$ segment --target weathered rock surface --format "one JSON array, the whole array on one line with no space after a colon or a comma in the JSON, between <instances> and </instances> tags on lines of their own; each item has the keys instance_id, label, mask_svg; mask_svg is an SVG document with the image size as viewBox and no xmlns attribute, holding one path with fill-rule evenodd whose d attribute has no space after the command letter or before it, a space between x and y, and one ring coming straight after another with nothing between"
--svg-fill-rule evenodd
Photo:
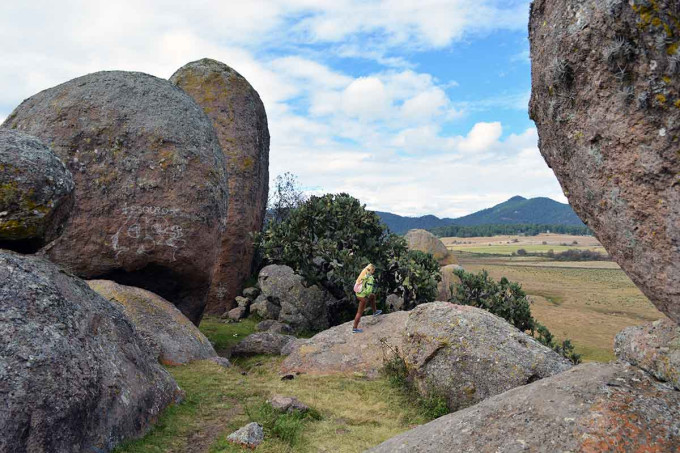
<instances>
[{"instance_id":1,"label":"weathered rock surface","mask_svg":"<svg viewBox=\"0 0 680 453\"><path fill-rule=\"evenodd\" d=\"M643 369L658 379L668 382L680 391L680 326L667 319L662 319L646 325L629 327L620 332L615 339L614 350L618 358Z\"/></svg>"},{"instance_id":2,"label":"weathered rock surface","mask_svg":"<svg viewBox=\"0 0 680 453\"><path fill-rule=\"evenodd\" d=\"M165 407L177 400L180 391L172 377L160 366L151 352L122 312L88 287L85 282L66 273L57 266L41 258L0 251L0 336L3 340L0 349L0 452L60 452L109 451L122 440L142 435Z\"/></svg>"},{"instance_id":3,"label":"weathered rock surface","mask_svg":"<svg viewBox=\"0 0 680 453\"><path fill-rule=\"evenodd\" d=\"M234 321L237 321L245 317L246 317L247 312L247 308L238 306L230 310L227 314L228 318Z\"/></svg>"},{"instance_id":4,"label":"weathered rock surface","mask_svg":"<svg viewBox=\"0 0 680 453\"><path fill-rule=\"evenodd\" d=\"M293 329L288 325L275 320L267 319L262 321L256 325L256 330L261 331L265 331L273 333L288 334L293 334Z\"/></svg>"},{"instance_id":5,"label":"weathered rock surface","mask_svg":"<svg viewBox=\"0 0 680 453\"><path fill-rule=\"evenodd\" d=\"M247 309L250 305L251 304L251 300L245 297L241 296L237 296L235 299L236 304L238 307L242 307Z\"/></svg>"},{"instance_id":6,"label":"weathered rock surface","mask_svg":"<svg viewBox=\"0 0 680 453\"><path fill-rule=\"evenodd\" d=\"M140 73L114 71L90 74L41 92L24 101L5 121L4 127L19 130L40 138L64 161L74 176L76 205L62 235L43 250L46 256L82 277L90 279L100 278L147 289L174 303L194 324L200 321L226 216L228 191L225 158L210 120L188 95L168 81Z\"/></svg>"},{"instance_id":7,"label":"weathered rock surface","mask_svg":"<svg viewBox=\"0 0 680 453\"><path fill-rule=\"evenodd\" d=\"M254 251L252 234L260 231L265 214L268 192L269 133L265 108L258 94L246 79L227 65L211 59L202 59L183 66L169 79L190 95L202 108L213 124L226 159L229 182L229 206L226 219L227 229L222 238L221 250L215 266L212 285L208 298L208 313L219 314L230 308L244 281L250 274Z\"/></svg>"},{"instance_id":8,"label":"weathered rock surface","mask_svg":"<svg viewBox=\"0 0 680 453\"><path fill-rule=\"evenodd\" d=\"M187 318L171 303L159 296L143 289L121 285L111 281L101 280L92 280L87 282L92 289L121 309L128 318L135 326L140 335L146 342L161 363L167 365L179 365L216 356L216 352L210 342L191 321Z\"/></svg>"},{"instance_id":9,"label":"weathered rock surface","mask_svg":"<svg viewBox=\"0 0 680 453\"><path fill-rule=\"evenodd\" d=\"M337 303L332 296L315 285L305 286L302 276L295 273L292 268L284 265L269 265L262 269L258 277L258 283L262 293L258 300L263 296L270 302L281 307L278 317L279 321L289 324L295 331L308 330L321 330L329 327L329 307ZM259 304L256 310L261 310Z\"/></svg>"},{"instance_id":10,"label":"weathered rock surface","mask_svg":"<svg viewBox=\"0 0 680 453\"><path fill-rule=\"evenodd\" d=\"M243 291L243 296L247 298L251 301L253 301L259 296L260 292L259 288L255 287L251 287L249 288L245 288Z\"/></svg>"},{"instance_id":11,"label":"weathered rock surface","mask_svg":"<svg viewBox=\"0 0 680 453\"><path fill-rule=\"evenodd\" d=\"M536 0L531 7L530 32L532 68L532 91L530 115L538 127L540 152L554 171L573 208L594 232L613 258L658 308L676 322L680 322L680 160L677 141L680 136L680 55L677 37L680 33L678 2L674 0L634 1Z\"/></svg>"},{"instance_id":12,"label":"weathered rock surface","mask_svg":"<svg viewBox=\"0 0 680 453\"><path fill-rule=\"evenodd\" d=\"M269 332L260 332L249 335L240 342L234 346L231 352L232 356L246 356L263 354L276 355L280 355L283 348L289 343L297 339L292 336Z\"/></svg>"},{"instance_id":13,"label":"weathered rock surface","mask_svg":"<svg viewBox=\"0 0 680 453\"><path fill-rule=\"evenodd\" d=\"M281 369L283 373L301 372L307 374L320 375L357 372L364 373L369 377L377 377L383 365L384 355L390 353L382 345L381 339L386 339L389 344L401 349L406 323L409 313L404 311L392 313L376 317L366 316L362 318L360 326L364 331L359 334L352 334L352 322L345 323L321 332L307 340L298 340L295 344L295 348L282 364Z\"/></svg>"},{"instance_id":14,"label":"weathered rock surface","mask_svg":"<svg viewBox=\"0 0 680 453\"><path fill-rule=\"evenodd\" d=\"M446 397L450 410L457 410L474 404L489 397L519 386L562 372L572 367L571 362L526 334L520 331L504 320L482 309L443 302L434 302L420 305L410 312L406 324L406 338L402 343L403 354L409 373L422 394L434 393Z\"/></svg>"},{"instance_id":15,"label":"weathered rock surface","mask_svg":"<svg viewBox=\"0 0 680 453\"><path fill-rule=\"evenodd\" d=\"M435 259L443 266L453 264L458 264L458 262L454 255L448 250L441 240L428 231L421 229L414 229L408 231L404 238L406 239L409 249L414 250L418 250L427 253L432 254Z\"/></svg>"},{"instance_id":16,"label":"weathered rock surface","mask_svg":"<svg viewBox=\"0 0 680 453\"><path fill-rule=\"evenodd\" d=\"M309 406L301 402L295 397L291 397L280 395L274 395L267 401L272 407L274 409L281 412L295 412L293 411L305 412L309 410Z\"/></svg>"},{"instance_id":17,"label":"weathered rock surface","mask_svg":"<svg viewBox=\"0 0 680 453\"><path fill-rule=\"evenodd\" d=\"M73 207L74 199L73 193L74 187L73 177L64 164L46 145L37 138L12 130L0 129L0 248L32 253L58 236Z\"/></svg>"},{"instance_id":18,"label":"weathered rock surface","mask_svg":"<svg viewBox=\"0 0 680 453\"><path fill-rule=\"evenodd\" d=\"M670 452L680 450L680 393L656 381L640 369L619 363L588 363L526 386L519 387L488 399L474 406L442 417L392 438L369 451L374 453L515 452L554 452L647 451Z\"/></svg>"},{"instance_id":19,"label":"weathered rock surface","mask_svg":"<svg viewBox=\"0 0 680 453\"><path fill-rule=\"evenodd\" d=\"M269 301L267 297L261 294L250 306L251 313L255 313L261 317L261 318L274 320L278 319L281 310L280 306L274 303Z\"/></svg>"},{"instance_id":20,"label":"weathered rock surface","mask_svg":"<svg viewBox=\"0 0 680 453\"><path fill-rule=\"evenodd\" d=\"M208 359L206 359L224 368L230 368L232 365L228 359L224 357L215 356Z\"/></svg>"},{"instance_id":21,"label":"weathered rock surface","mask_svg":"<svg viewBox=\"0 0 680 453\"><path fill-rule=\"evenodd\" d=\"M257 423L253 422L230 434L226 439L230 442L253 449L263 442L264 438L264 434L263 427Z\"/></svg>"},{"instance_id":22,"label":"weathered rock surface","mask_svg":"<svg viewBox=\"0 0 680 453\"><path fill-rule=\"evenodd\" d=\"M451 289L453 285L461 283L460 278L454 274L455 270L462 269L461 265L454 264L442 266L440 270L442 279L437 286L438 295L437 300L442 301L446 301L450 300L454 293Z\"/></svg>"},{"instance_id":23,"label":"weathered rock surface","mask_svg":"<svg viewBox=\"0 0 680 453\"><path fill-rule=\"evenodd\" d=\"M404 299L396 294L389 294L386 298L385 305L389 313L405 309L405 303Z\"/></svg>"}]
</instances>

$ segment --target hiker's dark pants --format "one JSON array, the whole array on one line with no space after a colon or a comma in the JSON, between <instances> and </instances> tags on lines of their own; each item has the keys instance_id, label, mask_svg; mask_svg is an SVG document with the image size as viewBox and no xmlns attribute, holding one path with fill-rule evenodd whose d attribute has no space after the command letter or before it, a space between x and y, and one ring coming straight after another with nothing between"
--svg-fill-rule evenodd
<instances>
[{"instance_id":1,"label":"hiker's dark pants","mask_svg":"<svg viewBox=\"0 0 680 453\"><path fill-rule=\"evenodd\" d=\"M371 294L366 297L358 297L359 305L357 313L354 320L354 328L357 328L360 321L363 313L366 308L367 302L370 302L374 315L378 309L376 307L375 294Z\"/></svg>"}]
</instances>

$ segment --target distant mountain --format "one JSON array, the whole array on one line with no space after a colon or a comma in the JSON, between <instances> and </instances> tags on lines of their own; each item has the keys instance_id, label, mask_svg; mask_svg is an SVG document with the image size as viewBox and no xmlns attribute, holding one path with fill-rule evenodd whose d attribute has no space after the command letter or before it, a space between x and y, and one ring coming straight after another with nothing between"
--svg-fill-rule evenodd
<instances>
[{"instance_id":1,"label":"distant mountain","mask_svg":"<svg viewBox=\"0 0 680 453\"><path fill-rule=\"evenodd\" d=\"M442 219L432 215L417 217L404 217L394 214L376 211L383 222L394 232L398 234L403 234L411 229L420 228L428 230L449 225L471 226L492 224L496 225L517 224L531 224L581 226L585 225L568 204L560 203L548 198L540 197L529 199L519 196L515 196L504 202L497 205L457 219L446 218Z\"/></svg>"}]
</instances>

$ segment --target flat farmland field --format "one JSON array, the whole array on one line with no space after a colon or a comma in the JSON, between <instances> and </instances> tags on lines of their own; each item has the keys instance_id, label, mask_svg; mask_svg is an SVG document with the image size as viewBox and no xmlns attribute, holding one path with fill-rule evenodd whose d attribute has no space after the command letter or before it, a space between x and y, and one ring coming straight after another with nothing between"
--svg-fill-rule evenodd
<instances>
[{"instance_id":1,"label":"flat farmland field","mask_svg":"<svg viewBox=\"0 0 680 453\"><path fill-rule=\"evenodd\" d=\"M456 255L463 267L470 272L478 272L484 269L496 280L502 277L520 283L532 301L532 313L537 320L548 327L559 340L570 338L585 361L608 361L614 359L613 344L615 335L627 326L644 324L664 317L639 290L615 262L607 261L551 261L544 257L510 256L518 247L529 251L527 239L542 245L546 235L529 238L506 236L502 238L445 238L444 242ZM579 244L564 249L586 247L606 253L596 239L578 236L552 235L560 237L557 243L572 243L575 239ZM457 241L467 241L472 244L491 243L496 245L479 247L485 250L493 249L487 253L476 251L478 247L454 243ZM511 241L514 250L504 253L508 246L507 241Z\"/></svg>"}]
</instances>

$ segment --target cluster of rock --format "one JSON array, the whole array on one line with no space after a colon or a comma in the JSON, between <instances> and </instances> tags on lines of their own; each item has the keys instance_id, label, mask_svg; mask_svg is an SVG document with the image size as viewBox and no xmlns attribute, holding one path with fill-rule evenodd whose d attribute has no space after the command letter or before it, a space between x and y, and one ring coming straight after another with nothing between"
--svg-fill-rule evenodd
<instances>
[{"instance_id":1,"label":"cluster of rock","mask_svg":"<svg viewBox=\"0 0 680 453\"><path fill-rule=\"evenodd\" d=\"M31 96L11 113L0 129L0 333L6 341L0 351L0 392L5 402L0 415L0 451L109 451L123 440L143 435L164 408L183 397L175 381L160 364L179 365L205 358L227 368L230 361L217 356L208 339L196 328L209 301L212 312L228 308L251 267L253 250L249 235L261 228L267 196L269 138L265 110L255 90L235 70L212 60L202 60L183 67L169 81L140 73L113 71L86 75Z\"/></svg>"},{"instance_id":2,"label":"cluster of rock","mask_svg":"<svg viewBox=\"0 0 680 453\"><path fill-rule=\"evenodd\" d=\"M260 293L250 307L250 311L265 319L277 320L290 326L295 332L324 330L329 327L331 313L339 301L317 285L307 285L303 277L295 273L293 269L284 265L270 265L263 268L258 275L258 285Z\"/></svg>"}]
</instances>

